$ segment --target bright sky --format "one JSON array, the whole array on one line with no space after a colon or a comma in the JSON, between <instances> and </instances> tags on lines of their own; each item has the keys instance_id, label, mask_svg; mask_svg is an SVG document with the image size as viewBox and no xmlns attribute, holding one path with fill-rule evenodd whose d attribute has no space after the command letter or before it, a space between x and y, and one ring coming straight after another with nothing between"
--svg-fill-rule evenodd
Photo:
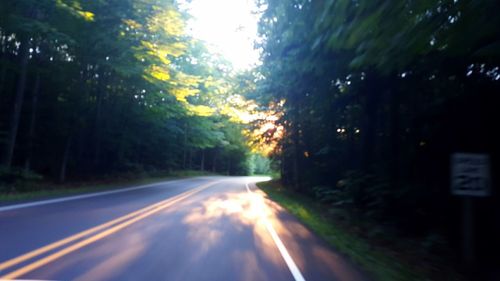
<instances>
[{"instance_id":1,"label":"bright sky","mask_svg":"<svg viewBox=\"0 0 500 281\"><path fill-rule=\"evenodd\" d=\"M253 48L253 42L257 36L257 28L258 16L251 13L255 10L254 0L194 0L187 5L190 13L194 18L189 22L189 28L193 36L207 42L209 47L212 51L220 53L233 64L236 70L241 70L250 68L259 62L259 52Z\"/></svg>"}]
</instances>

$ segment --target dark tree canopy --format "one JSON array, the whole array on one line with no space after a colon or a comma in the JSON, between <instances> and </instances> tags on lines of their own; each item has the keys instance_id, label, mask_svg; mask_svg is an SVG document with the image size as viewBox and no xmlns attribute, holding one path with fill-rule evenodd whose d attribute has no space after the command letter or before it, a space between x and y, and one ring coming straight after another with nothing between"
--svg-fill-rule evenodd
<instances>
[{"instance_id":1,"label":"dark tree canopy","mask_svg":"<svg viewBox=\"0 0 500 281\"><path fill-rule=\"evenodd\" d=\"M282 116L276 123L276 127L282 127L284 133L277 149L276 157L280 162L282 181L303 194L308 194L335 206L360 210L365 216L395 224L408 233L424 235L437 231L456 238L458 200L449 194L449 156L455 152L489 153L493 160L493 174L498 174L499 138L497 121L500 117L496 107L500 101L500 17L496 14L500 8L499 1L458 0L440 1L358 1L338 0L316 1L269 1L260 2L263 13L260 23L260 32L263 64L259 70L262 77L257 84L258 98L264 106L281 104ZM500 233L498 223L495 230L487 231L488 222L499 216L485 210L499 203L498 196L489 199L480 212L484 217L480 229L490 243L499 246L492 238Z\"/></svg>"}]
</instances>

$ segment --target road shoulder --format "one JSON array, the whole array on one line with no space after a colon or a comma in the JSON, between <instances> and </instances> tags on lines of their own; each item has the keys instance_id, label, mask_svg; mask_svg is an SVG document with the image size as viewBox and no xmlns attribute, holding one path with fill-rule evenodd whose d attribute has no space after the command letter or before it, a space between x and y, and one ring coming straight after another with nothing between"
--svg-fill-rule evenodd
<instances>
[{"instance_id":1,"label":"road shoulder","mask_svg":"<svg viewBox=\"0 0 500 281\"><path fill-rule=\"evenodd\" d=\"M380 248L361 237L356 236L355 233L343 228L341 224L337 224L332 219L325 216L321 205L314 202L310 199L299 196L286 190L277 182L261 182L256 184L270 199L285 209L325 242L330 248L346 257L364 271L375 280L396 280L401 281L424 280L436 280L427 273L417 268L413 265L407 264L402 260L385 252L384 249ZM449 276L451 280L463 280L458 276L451 272Z\"/></svg>"}]
</instances>

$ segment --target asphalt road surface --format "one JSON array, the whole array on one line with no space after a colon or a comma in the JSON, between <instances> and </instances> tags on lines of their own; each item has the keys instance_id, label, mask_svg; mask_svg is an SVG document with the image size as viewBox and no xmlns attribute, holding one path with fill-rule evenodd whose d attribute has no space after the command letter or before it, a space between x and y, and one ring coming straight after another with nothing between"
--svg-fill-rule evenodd
<instances>
[{"instance_id":1,"label":"asphalt road surface","mask_svg":"<svg viewBox=\"0 0 500 281\"><path fill-rule=\"evenodd\" d=\"M57 280L218 280L274 280L367 280L366 276L354 267L348 260L331 249L288 213L267 198L253 183L260 178L250 177L200 177L153 184L115 191L0 207L0 279Z\"/></svg>"}]
</instances>

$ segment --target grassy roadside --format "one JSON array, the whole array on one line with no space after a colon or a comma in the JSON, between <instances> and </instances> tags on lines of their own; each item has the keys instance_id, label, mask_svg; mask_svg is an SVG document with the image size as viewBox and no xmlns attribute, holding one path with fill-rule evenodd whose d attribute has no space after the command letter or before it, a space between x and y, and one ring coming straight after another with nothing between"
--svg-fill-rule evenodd
<instances>
[{"instance_id":1,"label":"grassy roadside","mask_svg":"<svg viewBox=\"0 0 500 281\"><path fill-rule=\"evenodd\" d=\"M168 173L149 176L142 176L135 178L122 178L118 177L108 178L87 182L82 182L62 184L58 184L43 182L33 183L33 191L22 192L0 193L0 205L10 204L20 202L41 199L48 199L57 197L67 196L102 191L125 188L133 186L153 183L167 180L171 180L188 177L214 175L214 174L207 172L193 171L187 170L189 171L177 171Z\"/></svg>"},{"instance_id":2,"label":"grassy roadside","mask_svg":"<svg viewBox=\"0 0 500 281\"><path fill-rule=\"evenodd\" d=\"M425 267L425 261L418 265L412 264L405 262L396 255L386 249L377 246L343 226L341 223L336 223L334 218L323 215L325 212L323 207L312 200L286 190L276 181L258 183L258 186L274 201L281 205L327 242L335 249L347 256L367 272L371 276L376 280L387 281L446 280L463 280L459 275L454 272L444 272L440 277L430 276Z\"/></svg>"}]
</instances>

